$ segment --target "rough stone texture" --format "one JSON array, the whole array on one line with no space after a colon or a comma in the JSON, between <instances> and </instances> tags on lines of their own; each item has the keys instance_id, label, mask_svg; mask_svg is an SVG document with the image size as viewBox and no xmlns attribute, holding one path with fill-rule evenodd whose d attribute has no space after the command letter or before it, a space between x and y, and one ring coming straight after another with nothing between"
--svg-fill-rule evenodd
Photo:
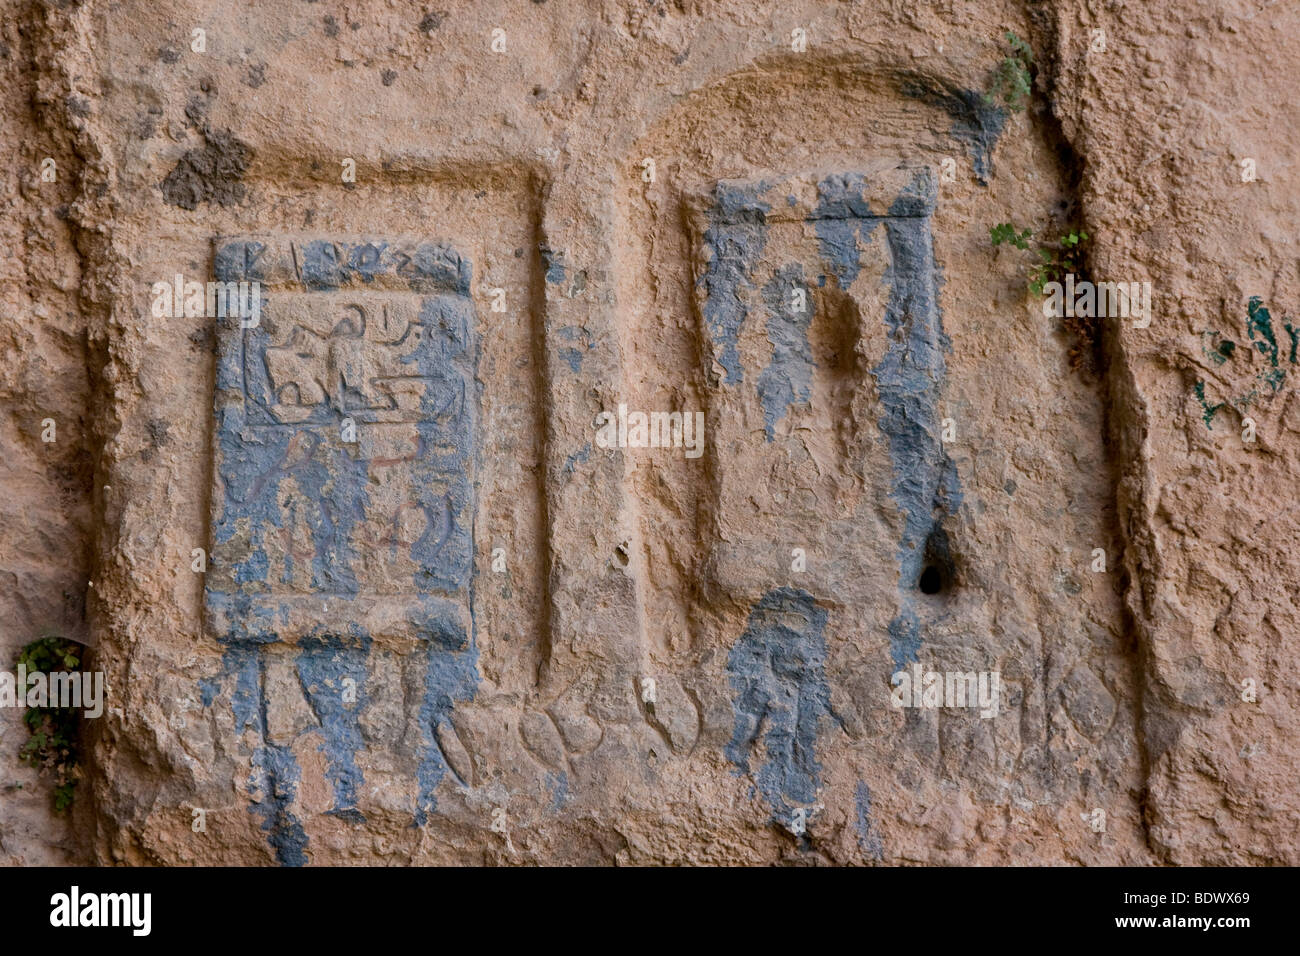
<instances>
[{"instance_id":1,"label":"rough stone texture","mask_svg":"<svg viewBox=\"0 0 1300 956\"><path fill-rule=\"evenodd\" d=\"M1300 863L1295 655L1297 581L1296 215L1300 186L1288 151L1300 106L1277 93L1295 53L1296 10L1246 3L822 3L656 2L376 4L92 3L4 4L6 188L0 511L0 651L56 630L89 642L110 686L109 711L87 727L83 785L69 820L50 817L36 775L15 766L19 711L3 714L0 853L11 862L200 863ZM1019 257L989 245L988 226L1008 219L1042 232L1083 225L1091 278L1154 283L1154 321L1065 328L1026 289ZM917 662L936 670L1001 674L1000 714L892 708L890 675ZM262 282L261 323L154 316L152 284L185 279ZM601 447L594 422L616 407L705 413L703 451ZM1038 53L1037 92L1022 114L983 101L1011 28ZM44 418L58 421L58 442L40 442ZM42 157L56 160L58 181L40 181Z\"/></svg>"}]
</instances>

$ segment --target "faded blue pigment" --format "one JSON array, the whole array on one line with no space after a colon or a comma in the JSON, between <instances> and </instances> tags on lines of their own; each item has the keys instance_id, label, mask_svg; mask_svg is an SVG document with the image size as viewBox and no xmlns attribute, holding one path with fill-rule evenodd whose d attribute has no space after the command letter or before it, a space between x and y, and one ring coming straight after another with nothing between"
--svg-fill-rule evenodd
<instances>
[{"instance_id":1,"label":"faded blue pigment","mask_svg":"<svg viewBox=\"0 0 1300 956\"><path fill-rule=\"evenodd\" d=\"M752 608L745 631L729 653L727 667L733 692L734 732L724 753L743 773L751 772L750 760L762 733L764 762L756 774L757 789L778 818L788 820L794 807L814 804L821 783L815 745L823 721L834 718L824 669L826 654L824 630L828 614L807 591L784 587L768 591Z\"/></svg>"},{"instance_id":2,"label":"faded blue pigment","mask_svg":"<svg viewBox=\"0 0 1300 956\"><path fill-rule=\"evenodd\" d=\"M267 345L266 329L224 329L217 371L217 438L222 495L213 521L213 543L226 546L239 534L248 534L247 556L232 569L234 591L206 590L207 605L233 624L217 638L224 646L221 675L199 683L205 707L234 679L230 699L239 734L251 729L257 741L250 756L250 811L258 816L279 864L293 866L307 863L308 837L292 809L301 772L290 747L270 744L267 733L264 645L278 643L289 607L268 597L266 536L305 523L314 542L309 590L344 608L359 594L355 532L370 508L371 462L325 437L348 414L329 395L301 424L279 425L268 410L270 387L263 362L246 360L246 353L261 356ZM472 617L472 530L457 518L472 513L475 415L473 324L469 264L443 244L423 243L409 254L383 244L318 241L303 244L299 266L303 288L317 292L367 284L389 270L420 296L419 323L425 336L414 353L402 356L423 383L412 476L413 506L425 512L425 532L410 547L416 568L411 585L420 600L413 624L422 641L424 695L420 706L418 760L411 816L421 826L436 808L434 793L448 766L436 737L457 702L473 699L479 678ZM356 825L364 820L356 805L365 778L357 758L364 745L359 722L370 702L365 690L373 638L356 624L322 624L298 640L292 662L316 720L334 804L329 813ZM262 243L238 241L217 249L215 274L219 280L265 279ZM291 477L302 492L287 509L281 508L280 484ZM355 682L356 701L343 702L344 681ZM469 594L464 602L437 596ZM469 633L460 617L468 605Z\"/></svg>"},{"instance_id":3,"label":"faded blue pigment","mask_svg":"<svg viewBox=\"0 0 1300 956\"><path fill-rule=\"evenodd\" d=\"M900 607L887 629L894 668L916 659L922 640L916 593L929 551L948 553L943 521L961 506L957 469L942 445L939 403L946 374L945 353L951 346L943 332L937 290L942 278L934 258L930 222L935 197L933 179L921 170L882 214L868 203L866 175L854 172L830 176L818 183L818 202L809 215L824 268L845 291L860 276L862 247L881 238L888 246L888 267L882 281L890 288L883 319L889 344L879 363L872 369L880 404L878 423L891 463L890 496L901 511L904 527L896 550ZM765 726L766 764L757 772L757 788L778 816L815 800L819 780L815 741L823 717L833 716L824 675L826 613L809 593L781 587L765 594L751 612L747 628L728 656L736 727L725 754L746 773L760 727ZM740 358L735 346L746 316L741 292L755 286L767 237L766 205L759 199L768 188L762 183L748 187L720 187L704 241L713 252L705 276L704 322L714 343L721 349L728 385L740 380ZM776 424L794 402L807 401L815 364L807 343L811 317L792 313L790 291L805 280L801 264L775 267L763 291L774 358L757 383L769 442ZM869 814L869 793L862 784L860 813Z\"/></svg>"},{"instance_id":4,"label":"faded blue pigment","mask_svg":"<svg viewBox=\"0 0 1300 956\"><path fill-rule=\"evenodd\" d=\"M720 351L718 360L724 371L724 384L733 385L742 381L744 373L738 350L738 335L747 313L741 290L754 287L753 274L761 260L767 233L766 214L771 207L758 197L767 189L763 182L741 188L719 183L715 191L713 204L708 213L709 223L704 235L704 243L711 253L700 280L706 294L702 307L704 322L711 340Z\"/></svg>"},{"instance_id":5,"label":"faded blue pigment","mask_svg":"<svg viewBox=\"0 0 1300 956\"><path fill-rule=\"evenodd\" d=\"M764 412L765 437L768 442L773 441L775 425L794 404L809 402L811 394L812 378L815 367L808 335L814 312L813 300L805 285L802 265L795 263L780 267L762 291L767 313L767 337L772 347L772 359L760 375L757 390ZM804 289L806 309L796 311L794 291Z\"/></svg>"}]
</instances>

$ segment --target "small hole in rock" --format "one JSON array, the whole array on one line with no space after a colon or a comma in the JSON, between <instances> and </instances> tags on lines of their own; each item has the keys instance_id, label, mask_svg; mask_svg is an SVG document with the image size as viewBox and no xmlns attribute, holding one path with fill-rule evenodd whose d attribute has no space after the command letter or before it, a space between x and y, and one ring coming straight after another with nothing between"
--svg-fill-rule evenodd
<instances>
[{"instance_id":1,"label":"small hole in rock","mask_svg":"<svg viewBox=\"0 0 1300 956\"><path fill-rule=\"evenodd\" d=\"M939 570L935 566L931 565L924 568L920 577L918 586L921 592L928 595L938 594L942 589L942 577Z\"/></svg>"}]
</instances>

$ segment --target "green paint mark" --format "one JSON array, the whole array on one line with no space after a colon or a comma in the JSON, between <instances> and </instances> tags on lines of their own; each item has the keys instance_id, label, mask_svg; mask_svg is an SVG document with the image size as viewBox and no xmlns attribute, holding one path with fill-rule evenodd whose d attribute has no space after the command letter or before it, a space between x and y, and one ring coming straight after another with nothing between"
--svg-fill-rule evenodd
<instances>
[{"instance_id":1,"label":"green paint mark","mask_svg":"<svg viewBox=\"0 0 1300 956\"><path fill-rule=\"evenodd\" d=\"M1217 331L1205 329L1200 333L1203 356L1216 365L1221 366L1235 354L1236 343L1231 340L1225 338Z\"/></svg>"},{"instance_id":2,"label":"green paint mark","mask_svg":"<svg viewBox=\"0 0 1300 956\"><path fill-rule=\"evenodd\" d=\"M1256 374L1254 387L1242 396L1211 406L1206 399L1204 381L1197 381L1194 389L1203 411L1203 418L1208 429L1216 412L1228 404L1243 411L1260 397L1260 383L1268 386L1269 394L1276 394L1285 384L1287 369L1279 364L1279 346L1274 332L1270 311L1264 305L1261 297L1252 296L1248 303L1247 332L1256 350L1268 359L1268 366ZM1237 343L1220 335L1217 331L1203 330L1201 336L1203 354L1207 360L1221 366L1234 356ZM1297 352L1300 347L1300 328L1284 323L1290 342L1288 359L1291 365L1297 364Z\"/></svg>"},{"instance_id":3,"label":"green paint mark","mask_svg":"<svg viewBox=\"0 0 1300 956\"><path fill-rule=\"evenodd\" d=\"M1213 406L1208 405L1205 395L1205 382L1199 379L1194 386L1194 390L1203 410L1203 420L1208 428L1212 427L1211 422L1216 412L1223 407L1225 403L1219 403Z\"/></svg>"},{"instance_id":4,"label":"green paint mark","mask_svg":"<svg viewBox=\"0 0 1300 956\"><path fill-rule=\"evenodd\" d=\"M1247 327L1250 337L1254 342L1257 331L1263 340L1254 343L1260 353L1270 357L1270 364L1274 367L1278 367L1278 345L1272 327L1269 310L1263 306L1261 298L1257 297L1250 297L1248 308L1248 320Z\"/></svg>"}]
</instances>

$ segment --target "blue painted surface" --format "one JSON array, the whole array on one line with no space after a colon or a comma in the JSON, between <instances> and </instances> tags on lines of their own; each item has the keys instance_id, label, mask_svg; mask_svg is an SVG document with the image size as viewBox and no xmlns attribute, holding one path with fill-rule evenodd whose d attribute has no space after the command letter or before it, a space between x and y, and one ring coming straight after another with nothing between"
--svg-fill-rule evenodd
<instances>
[{"instance_id":1,"label":"blue painted surface","mask_svg":"<svg viewBox=\"0 0 1300 956\"><path fill-rule=\"evenodd\" d=\"M202 704L205 708L211 706L220 690L219 682L213 679L205 679L200 679L199 684Z\"/></svg>"},{"instance_id":2,"label":"blue painted surface","mask_svg":"<svg viewBox=\"0 0 1300 956\"><path fill-rule=\"evenodd\" d=\"M548 246L542 245L541 252L545 274L545 281L549 284L562 285L566 274L562 252L553 250Z\"/></svg>"},{"instance_id":3,"label":"blue painted surface","mask_svg":"<svg viewBox=\"0 0 1300 956\"><path fill-rule=\"evenodd\" d=\"M571 476L576 465L581 463L585 463L589 460L592 449L592 445L589 441L579 451L567 456L561 472L566 479Z\"/></svg>"},{"instance_id":4,"label":"blue painted surface","mask_svg":"<svg viewBox=\"0 0 1300 956\"><path fill-rule=\"evenodd\" d=\"M783 587L768 591L751 610L746 629L729 653L727 668L733 693L734 733L724 753L742 772L751 773L751 758L762 734L764 761L755 774L757 788L778 819L788 820L794 807L815 803L821 782L816 750L817 738L823 724L834 719L830 702L830 689L824 673L826 650L824 631L828 614L807 591Z\"/></svg>"},{"instance_id":5,"label":"blue painted surface","mask_svg":"<svg viewBox=\"0 0 1300 956\"><path fill-rule=\"evenodd\" d=\"M583 353L578 349L570 347L564 347L559 349L558 354L569 366L572 372L576 374L580 373L582 367Z\"/></svg>"},{"instance_id":6,"label":"blue painted surface","mask_svg":"<svg viewBox=\"0 0 1300 956\"><path fill-rule=\"evenodd\" d=\"M236 734L252 729L258 741L250 756L250 773L247 786L251 799L249 809L259 820L278 863L285 866L300 866L306 863L307 836L301 822L292 810L300 776L300 770L289 748L270 744L267 739L266 701L262 693L265 662L256 643L228 646L223 655L223 678L235 677L234 688L231 698Z\"/></svg>"},{"instance_id":7,"label":"blue painted surface","mask_svg":"<svg viewBox=\"0 0 1300 956\"><path fill-rule=\"evenodd\" d=\"M284 866L304 866L307 862L306 851L308 839L301 821L293 814L291 807L296 797L300 774L300 770L290 748L271 745L256 748L252 757L253 772L249 787L261 796L250 805L250 811L262 819L261 825L275 854L277 862Z\"/></svg>"},{"instance_id":8,"label":"blue painted surface","mask_svg":"<svg viewBox=\"0 0 1300 956\"><path fill-rule=\"evenodd\" d=\"M838 280L840 289L847 290L857 278L861 267L861 249L869 240L882 219L872 211L865 197L867 181L862 173L847 173L827 177L817 184L818 202L814 210L814 231L819 241L821 258L833 276Z\"/></svg>"},{"instance_id":9,"label":"blue painted surface","mask_svg":"<svg viewBox=\"0 0 1300 956\"><path fill-rule=\"evenodd\" d=\"M412 782L412 818L422 825L436 806L434 792L448 768L436 736L457 702L473 699L478 679L472 608L473 494L476 394L469 264L445 244L338 243L322 240L302 244L296 262L303 290L324 291L365 287L384 276L418 296L417 316L399 342L365 345L384 367L378 377L419 388L418 409L389 426L388 393L362 394L371 383L356 376L339 378L313 406L288 408L302 420L287 419L267 355L273 347L265 325L247 331L223 327L217 374L217 464L221 491L213 519L214 557L230 555L231 587L224 590L210 573L206 599L211 619L224 622L222 674L199 687L207 707L228 687L237 731L252 730L257 740L250 755L250 811L258 816L281 865L302 865L307 859L307 832L293 810L300 774L291 746L276 746L267 739L264 647L280 642L295 591L293 557L286 553L282 580L269 580L268 540L287 531L306 532L311 543L308 595L319 594L333 615L296 639L292 662L314 715L334 804L329 813L354 824L364 820L356 804L365 782L358 758L365 746L359 723L370 702L364 688L371 671L372 636L349 619L348 603L363 594L360 530L376 528L371 492L379 468L403 467L411 498L400 507L423 512L423 531L415 541L400 541L394 527L388 551L406 548L415 568L409 591L417 600L408 616L421 643L424 693L419 712L418 769ZM357 429L395 427L414 435L410 459L373 463L361 455L362 444L338 441L340 422L353 417ZM235 241L216 250L216 274L223 281L277 276L266 243ZM353 359L366 323L345 318L324 339L332 369ZM356 702L343 702L344 680L355 681ZM302 294L277 287L269 296Z\"/></svg>"},{"instance_id":10,"label":"blue painted surface","mask_svg":"<svg viewBox=\"0 0 1300 956\"><path fill-rule=\"evenodd\" d=\"M569 799L569 784L567 773L561 772L548 772L546 776L546 786L551 798L550 807L552 811L559 811Z\"/></svg>"},{"instance_id":11,"label":"blue painted surface","mask_svg":"<svg viewBox=\"0 0 1300 956\"><path fill-rule=\"evenodd\" d=\"M424 690L420 711L421 742L419 747L418 788L415 810L415 824L422 827L437 807L435 790L451 768L437 738L437 730L442 726L450 733L450 716L457 702L472 699L478 683L477 648L457 619L455 606L434 598L427 598L421 611L420 632L426 636Z\"/></svg>"},{"instance_id":12,"label":"blue painted surface","mask_svg":"<svg viewBox=\"0 0 1300 956\"><path fill-rule=\"evenodd\" d=\"M937 293L940 278L934 258L929 217L905 216L923 191L934 188L931 180L918 178L891 208L891 217L884 222L892 260L884 279L891 289L884 316L890 344L880 363L873 368L881 410L879 428L888 445L893 471L892 497L904 516L904 529L897 553L901 610L888 627L894 668L915 660L921 641L915 605L917 585L925 563L927 539L940 531L943 518L956 513L962 499L955 466L941 443L939 400L946 376L945 351L951 346L943 332Z\"/></svg>"},{"instance_id":13,"label":"blue painted surface","mask_svg":"<svg viewBox=\"0 0 1300 956\"><path fill-rule=\"evenodd\" d=\"M871 812L871 797L868 785L862 781L858 781L855 791L855 827L857 832L859 846L865 858L876 861L883 860L883 848L881 838L872 821Z\"/></svg>"},{"instance_id":14,"label":"blue painted surface","mask_svg":"<svg viewBox=\"0 0 1300 956\"><path fill-rule=\"evenodd\" d=\"M766 240L767 228L766 215L771 207L759 197L767 190L765 184L760 183L747 187L735 187L719 183L709 215L710 221L703 240L712 253L700 281L706 293L702 308L705 325L712 342L721 351L718 360L724 370L724 384L733 385L743 381L743 369L738 348L738 334L747 314L742 291L754 287L753 274L761 259Z\"/></svg>"},{"instance_id":15,"label":"blue painted surface","mask_svg":"<svg viewBox=\"0 0 1300 956\"><path fill-rule=\"evenodd\" d=\"M802 265L792 263L778 269L762 290L767 313L767 337L772 346L772 359L760 375L757 390L763 408L766 441L773 441L775 425L795 403L807 403L810 399L814 364L808 334L814 314L813 297L805 282ZM793 291L801 288L806 292L806 309L802 312L795 311Z\"/></svg>"},{"instance_id":16,"label":"blue painted surface","mask_svg":"<svg viewBox=\"0 0 1300 956\"><path fill-rule=\"evenodd\" d=\"M884 319L889 347L872 370L880 402L879 428L889 450L892 475L890 496L901 512L905 523L898 547L900 610L887 628L895 667L916 659L922 639L916 587L930 553L948 551L942 523L962 504L956 468L942 446L939 403L946 376L945 353L951 346L943 331L937 291L943 279L934 258L930 218L935 202L935 184L926 170L919 170L885 209L873 208L868 198L871 181L861 171L828 175L816 184L817 199L806 218L816 236L820 263L843 291L859 278L864 249L872 242L886 242L889 266L882 281L890 288ZM808 288L801 263L772 264L762 258L769 243L765 184L719 185L704 242L712 253L703 281L707 295L702 306L706 325L728 371L727 383L740 380L742 368L736 343L746 319L746 293L761 282L772 358L757 384L767 441L773 441L775 426L794 404L809 401L815 366L808 335L814 312L811 294L807 315L793 313L790 290L800 284ZM981 129L999 128L994 113L978 112Z\"/></svg>"},{"instance_id":17,"label":"blue painted surface","mask_svg":"<svg viewBox=\"0 0 1300 956\"><path fill-rule=\"evenodd\" d=\"M371 641L361 628L351 625L347 635L325 633L308 636L300 642L296 665L306 698L320 723L320 733L324 739L320 748L326 759L326 772L334 792L334 806L329 812L354 822L364 822L364 817L356 808L358 791L363 783L363 776L355 757L364 746L360 726L360 716L368 701L365 693L366 667ZM345 678L355 683L356 702L344 702Z\"/></svg>"}]
</instances>

